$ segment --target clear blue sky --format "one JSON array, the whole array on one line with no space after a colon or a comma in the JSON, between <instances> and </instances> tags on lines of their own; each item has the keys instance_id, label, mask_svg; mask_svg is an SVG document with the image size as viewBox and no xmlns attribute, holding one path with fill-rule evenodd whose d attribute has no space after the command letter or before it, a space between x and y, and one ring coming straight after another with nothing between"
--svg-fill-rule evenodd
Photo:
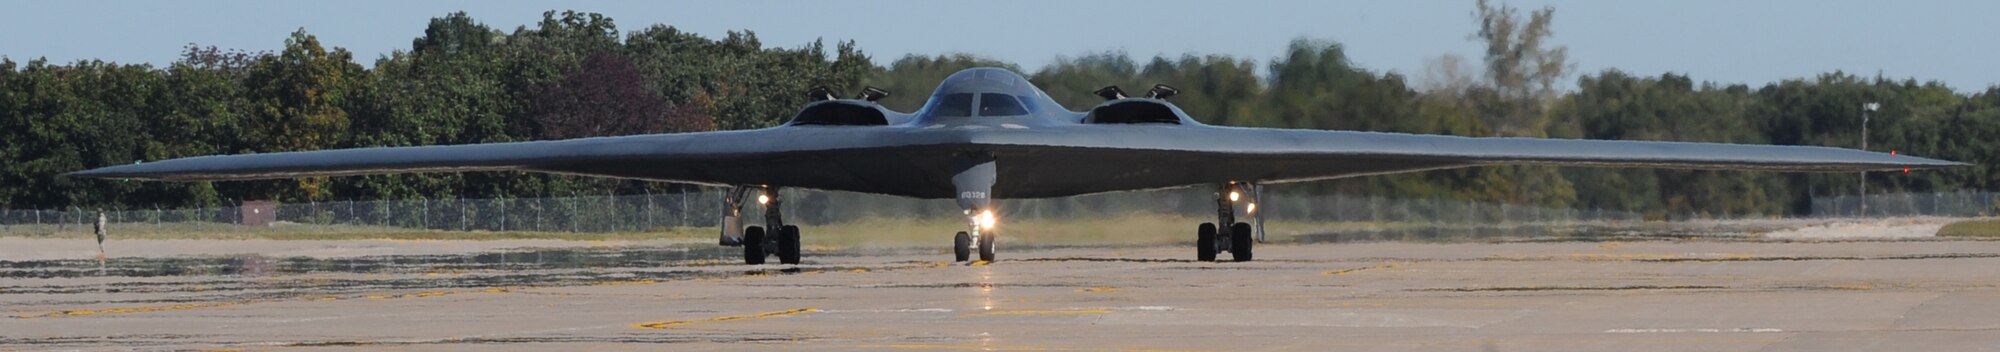
<instances>
[{"instance_id":1,"label":"clear blue sky","mask_svg":"<svg viewBox=\"0 0 2000 352\"><path fill-rule=\"evenodd\" d=\"M662 23L715 38L730 30L753 29L767 46L795 47L819 38L855 41L882 64L909 53L965 52L1011 61L1033 70L1059 56L1119 49L1142 58L1159 54L1216 53L1269 61L1297 36L1338 40L1362 67L1419 75L1427 59L1452 52L1475 58L1481 47L1470 40L1472 1L1143 1L1123 3L1075 1L843 1L831 2L701 1L697 2L577 1L558 3L519 1L476 1L346 0L342 1L5 1L6 20L0 22L0 55L19 61L39 57L61 62L90 58L122 62L168 63L189 43L250 50L276 50L290 31L303 27L329 45L349 48L365 66L384 53L407 48L431 17L462 10L491 26L507 30L536 21L545 9L571 9L608 14L626 32ZM1964 92L2000 83L2000 1L1716 0L1635 1L1511 0L1520 8L1556 7L1555 42L1568 46L1581 73L1613 67L1645 76L1677 71L1699 80L1758 84L1835 70L1946 82Z\"/></svg>"}]
</instances>

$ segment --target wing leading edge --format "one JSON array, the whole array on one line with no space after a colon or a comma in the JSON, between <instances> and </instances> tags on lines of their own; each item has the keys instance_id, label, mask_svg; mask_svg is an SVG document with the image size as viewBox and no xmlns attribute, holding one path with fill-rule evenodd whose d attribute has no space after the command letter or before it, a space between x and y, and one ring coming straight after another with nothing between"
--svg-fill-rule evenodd
<instances>
[{"instance_id":1,"label":"wing leading edge","mask_svg":"<svg viewBox=\"0 0 2000 352\"><path fill-rule=\"evenodd\" d=\"M931 176L957 152L987 150L1000 157L1000 183L995 189L1008 197L1036 198L1241 181L1280 183L1490 165L1534 165L1827 172L1883 171L1964 166L1956 162L1839 148L1675 142L1466 137L1367 132L1192 126L1098 126L1080 125L1021 129L857 127L785 127L761 130L592 138L572 140L468 145L376 148L196 157L95 169L69 174L82 177L186 181L237 180L423 172L516 171L560 173L719 185L761 184L935 198L952 196L950 185Z\"/></svg>"},{"instance_id":2,"label":"wing leading edge","mask_svg":"<svg viewBox=\"0 0 2000 352\"><path fill-rule=\"evenodd\" d=\"M66 174L76 177L179 181L210 181L272 179L317 176L343 176L425 172L520 171L587 174L608 177L638 177L619 173L591 173L572 171L581 166L624 166L630 168L672 168L681 163L699 163L710 160L767 158L825 149L854 148L855 140L839 134L820 134L780 129L624 136L545 141L457 145L364 148L254 154L203 156L107 167ZM726 183L712 180L678 180L696 183Z\"/></svg>"}]
</instances>

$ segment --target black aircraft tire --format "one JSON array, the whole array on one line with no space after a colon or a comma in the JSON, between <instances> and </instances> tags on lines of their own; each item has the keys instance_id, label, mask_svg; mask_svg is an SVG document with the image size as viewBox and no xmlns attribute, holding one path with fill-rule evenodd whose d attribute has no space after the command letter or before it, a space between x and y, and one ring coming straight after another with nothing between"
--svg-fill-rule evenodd
<instances>
[{"instance_id":1,"label":"black aircraft tire","mask_svg":"<svg viewBox=\"0 0 2000 352\"><path fill-rule=\"evenodd\" d=\"M1252 261L1252 246L1255 241L1251 233L1252 229L1249 224L1242 222L1237 222L1230 227L1231 253L1234 261L1241 262Z\"/></svg>"},{"instance_id":2,"label":"black aircraft tire","mask_svg":"<svg viewBox=\"0 0 2000 352\"><path fill-rule=\"evenodd\" d=\"M971 243L971 237L967 232L961 231L955 234L954 239L954 254L955 262L965 262L970 259Z\"/></svg>"},{"instance_id":3,"label":"black aircraft tire","mask_svg":"<svg viewBox=\"0 0 2000 352\"><path fill-rule=\"evenodd\" d=\"M1216 241L1217 229L1213 223L1203 223L1198 228L1197 245L1197 260L1207 262L1215 260L1217 253L1217 245Z\"/></svg>"},{"instance_id":4,"label":"black aircraft tire","mask_svg":"<svg viewBox=\"0 0 2000 352\"><path fill-rule=\"evenodd\" d=\"M798 227L793 225L784 225L777 238L777 254L780 260L781 264L799 264L801 251L800 240L800 231Z\"/></svg>"},{"instance_id":5,"label":"black aircraft tire","mask_svg":"<svg viewBox=\"0 0 2000 352\"><path fill-rule=\"evenodd\" d=\"M764 248L765 242L765 231L763 227L759 226L750 226L745 229L742 245L745 263L749 265L759 265L765 262L766 253Z\"/></svg>"},{"instance_id":6,"label":"black aircraft tire","mask_svg":"<svg viewBox=\"0 0 2000 352\"><path fill-rule=\"evenodd\" d=\"M995 259L995 251L994 244L997 236L997 232L989 232L979 237L980 247L979 245L980 260L986 262L993 262Z\"/></svg>"}]
</instances>

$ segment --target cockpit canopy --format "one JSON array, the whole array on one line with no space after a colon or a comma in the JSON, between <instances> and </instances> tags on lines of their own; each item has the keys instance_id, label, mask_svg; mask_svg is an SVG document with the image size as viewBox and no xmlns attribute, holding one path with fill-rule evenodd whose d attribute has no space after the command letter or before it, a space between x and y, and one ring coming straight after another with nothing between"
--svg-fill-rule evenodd
<instances>
[{"instance_id":1,"label":"cockpit canopy","mask_svg":"<svg viewBox=\"0 0 2000 352\"><path fill-rule=\"evenodd\" d=\"M1069 113L1019 74L1004 69L994 68L972 68L955 73L943 81L919 113L920 118L990 117L1023 116L1032 115L1054 117L1057 112Z\"/></svg>"}]
</instances>

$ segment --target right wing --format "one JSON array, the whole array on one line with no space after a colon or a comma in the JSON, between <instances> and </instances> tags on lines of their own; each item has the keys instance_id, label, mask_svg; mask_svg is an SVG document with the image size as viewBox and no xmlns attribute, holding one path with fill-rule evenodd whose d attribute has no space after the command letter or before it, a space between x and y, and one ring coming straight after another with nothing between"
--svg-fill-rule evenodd
<instances>
[{"instance_id":1,"label":"right wing","mask_svg":"<svg viewBox=\"0 0 2000 352\"><path fill-rule=\"evenodd\" d=\"M1080 155L1080 151L1105 150L1110 156L1047 164L1120 171L1106 174L1124 177L1116 186L1087 184L1044 192L1051 195L1168 187L1240 181L1280 183L1494 165L1532 165L1808 172L1896 171L1966 166L1958 162L1831 147L1649 141L1472 137L1373 132L1225 127L1195 125L1143 126L1086 126L1082 132L1065 135L1037 134L1027 130L990 137L990 143L1075 149L1060 155ZM1055 173L1083 173L1090 170L1051 170Z\"/></svg>"}]
</instances>

